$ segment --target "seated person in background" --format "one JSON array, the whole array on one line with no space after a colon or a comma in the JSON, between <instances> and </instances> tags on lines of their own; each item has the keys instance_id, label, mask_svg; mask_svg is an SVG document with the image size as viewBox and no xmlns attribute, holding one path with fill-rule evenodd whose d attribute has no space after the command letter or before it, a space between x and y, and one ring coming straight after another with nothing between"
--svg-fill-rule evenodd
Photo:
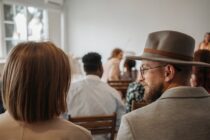
<instances>
[{"instance_id":1,"label":"seated person in background","mask_svg":"<svg viewBox=\"0 0 210 140\"><path fill-rule=\"evenodd\" d=\"M120 80L120 63L123 57L123 51L121 49L117 48L115 48L112 52L111 56L110 57L104 66L104 72L102 78L103 81L108 82L106 81L111 81Z\"/></svg>"},{"instance_id":2,"label":"seated person in background","mask_svg":"<svg viewBox=\"0 0 210 140\"><path fill-rule=\"evenodd\" d=\"M127 91L126 98L126 113L130 112L132 107L132 102L135 101L141 101L143 98L144 92L144 88L142 84L139 82L141 82L140 79L140 74L139 72L136 80L136 81L129 84Z\"/></svg>"},{"instance_id":3,"label":"seated person in background","mask_svg":"<svg viewBox=\"0 0 210 140\"><path fill-rule=\"evenodd\" d=\"M205 49L210 50L210 32L207 32L204 37L204 39L199 45L198 49Z\"/></svg>"},{"instance_id":4,"label":"seated person in background","mask_svg":"<svg viewBox=\"0 0 210 140\"><path fill-rule=\"evenodd\" d=\"M135 81L135 80L137 76L137 71L135 67L136 65L136 61L134 60L126 59L124 63L124 67L123 72L121 76L121 80L128 80Z\"/></svg>"},{"instance_id":5,"label":"seated person in background","mask_svg":"<svg viewBox=\"0 0 210 140\"><path fill-rule=\"evenodd\" d=\"M81 62L81 58L79 57L77 57L71 53L68 53L69 61L70 61L71 71L71 83L73 83L80 80L84 78L84 72L82 70L82 66L80 60Z\"/></svg>"},{"instance_id":6,"label":"seated person in background","mask_svg":"<svg viewBox=\"0 0 210 140\"><path fill-rule=\"evenodd\" d=\"M61 113L66 111L66 100L67 94L70 84L70 64L67 55L60 49L50 42L27 42L25 43L20 43L11 51L7 60L3 74L3 89L2 98L7 111L3 114L0 115L0 139L3 140L64 140L91 140L92 138L89 131L70 122L58 117Z\"/></svg>"},{"instance_id":7,"label":"seated person in background","mask_svg":"<svg viewBox=\"0 0 210 140\"><path fill-rule=\"evenodd\" d=\"M121 117L124 113L125 109L121 99L117 91L111 87L106 83L100 80L101 76L102 76L103 70L101 59L101 56L97 53L91 52L83 56L82 60L84 68L85 73L86 71L86 76L83 80L76 82L71 85L68 97L68 114L72 116L72 117L81 116L105 115L109 115L116 111L117 114L117 123L118 127ZM94 138L98 140L102 140L106 139L106 136L95 136Z\"/></svg>"},{"instance_id":8,"label":"seated person in background","mask_svg":"<svg viewBox=\"0 0 210 140\"><path fill-rule=\"evenodd\" d=\"M204 87L210 94L210 68L202 67L193 67L191 78L191 86L196 87L200 86ZM194 60L197 61L208 63L210 64L210 51L208 50L197 50L194 54Z\"/></svg>"}]
</instances>

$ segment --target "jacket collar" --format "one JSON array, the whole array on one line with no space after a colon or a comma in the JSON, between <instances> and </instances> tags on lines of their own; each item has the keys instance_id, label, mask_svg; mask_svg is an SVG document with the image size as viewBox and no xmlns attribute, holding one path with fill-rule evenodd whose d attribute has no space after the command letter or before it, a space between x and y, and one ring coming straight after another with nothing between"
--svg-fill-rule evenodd
<instances>
[{"instance_id":1,"label":"jacket collar","mask_svg":"<svg viewBox=\"0 0 210 140\"><path fill-rule=\"evenodd\" d=\"M159 99L172 98L191 98L191 97L195 98L210 97L210 96L206 90L204 88L200 87L195 87L183 86L179 86L181 87L177 87L169 89L164 92Z\"/></svg>"}]
</instances>

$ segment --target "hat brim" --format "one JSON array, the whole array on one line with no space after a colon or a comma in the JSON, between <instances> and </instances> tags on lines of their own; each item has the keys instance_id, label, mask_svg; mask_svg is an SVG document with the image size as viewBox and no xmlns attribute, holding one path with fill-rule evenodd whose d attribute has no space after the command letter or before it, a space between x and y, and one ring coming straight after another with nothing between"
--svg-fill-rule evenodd
<instances>
[{"instance_id":1,"label":"hat brim","mask_svg":"<svg viewBox=\"0 0 210 140\"><path fill-rule=\"evenodd\" d=\"M125 58L135 60L145 60L159 62L163 62L171 64L186 65L193 66L206 67L210 67L210 64L202 62L196 61L187 61L175 59L165 58L157 57L141 56L128 56Z\"/></svg>"}]
</instances>

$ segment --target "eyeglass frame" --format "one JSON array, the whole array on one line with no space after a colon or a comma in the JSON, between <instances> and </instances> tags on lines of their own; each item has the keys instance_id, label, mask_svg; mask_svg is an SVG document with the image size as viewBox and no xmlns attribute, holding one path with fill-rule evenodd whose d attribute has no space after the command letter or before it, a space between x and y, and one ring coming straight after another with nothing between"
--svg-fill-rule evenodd
<instances>
[{"instance_id":1,"label":"eyeglass frame","mask_svg":"<svg viewBox=\"0 0 210 140\"><path fill-rule=\"evenodd\" d=\"M144 78L144 76L145 72L143 71L148 70L149 70L158 68L167 66L169 64L162 64L164 65L159 65L155 67L145 68L144 69L141 65L140 68L140 73L142 78ZM182 69L174 65L173 66L177 71L181 71Z\"/></svg>"},{"instance_id":2,"label":"eyeglass frame","mask_svg":"<svg viewBox=\"0 0 210 140\"><path fill-rule=\"evenodd\" d=\"M145 68L142 67L144 66L140 66L140 73L142 78L144 78L145 71L154 69L162 67L164 67L168 64L163 64L165 65L159 65L155 67Z\"/></svg>"}]
</instances>

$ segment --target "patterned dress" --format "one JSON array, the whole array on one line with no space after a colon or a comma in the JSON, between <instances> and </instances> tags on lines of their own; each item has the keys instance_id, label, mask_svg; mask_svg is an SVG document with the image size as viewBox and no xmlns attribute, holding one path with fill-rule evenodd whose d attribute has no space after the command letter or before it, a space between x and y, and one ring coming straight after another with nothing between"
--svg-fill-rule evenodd
<instances>
[{"instance_id":1,"label":"patterned dress","mask_svg":"<svg viewBox=\"0 0 210 140\"><path fill-rule=\"evenodd\" d=\"M132 82L134 83L130 83L127 90L126 99L126 111L127 113L131 111L131 107L132 103L133 100L138 101L142 100L143 98L144 92L144 88L142 84L141 86L141 84L137 82Z\"/></svg>"}]
</instances>

